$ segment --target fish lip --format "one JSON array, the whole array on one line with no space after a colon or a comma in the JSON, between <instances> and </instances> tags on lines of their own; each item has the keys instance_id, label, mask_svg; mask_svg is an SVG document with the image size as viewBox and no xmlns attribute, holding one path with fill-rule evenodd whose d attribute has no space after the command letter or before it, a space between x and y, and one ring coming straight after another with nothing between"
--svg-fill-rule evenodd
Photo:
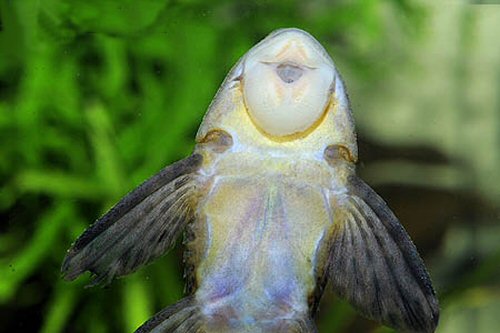
<instances>
[{"instance_id":1,"label":"fish lip","mask_svg":"<svg viewBox=\"0 0 500 333\"><path fill-rule=\"evenodd\" d=\"M292 39L295 35L306 46L310 48L324 63L330 66L335 69L334 63L332 59L326 50L320 42L312 35L306 31L302 30L298 28L281 28L283 29L278 29L270 33L267 37L262 40L249 51L242 60L242 63L245 63L252 55L256 53L260 50L265 47L269 47L272 42L284 35L289 34Z\"/></svg>"},{"instance_id":2,"label":"fish lip","mask_svg":"<svg viewBox=\"0 0 500 333\"><path fill-rule=\"evenodd\" d=\"M320 42L311 34L303 30L296 28L282 28L272 32L248 51L240 60L235 67L231 81L235 81L242 82L246 73L248 64L254 61L268 65L277 66L281 64L290 64L308 70L316 70L324 66L329 67L333 74L333 78L330 89L331 94L334 90L334 86L338 74L333 60ZM265 58L255 59L256 56L267 48L272 48L274 43L278 44L283 43L286 38L284 35L291 35L287 38L298 40L300 47L305 48L309 53L306 58L302 58L300 55L296 58L290 55L286 56L281 59ZM284 38L278 41L277 38Z\"/></svg>"},{"instance_id":3,"label":"fish lip","mask_svg":"<svg viewBox=\"0 0 500 333\"><path fill-rule=\"evenodd\" d=\"M323 48L317 41L315 37L306 31L301 29L292 27L293 28L282 28L275 30L268 35L264 40L271 39L283 34L290 33L295 33L300 34L305 36L309 39L315 41Z\"/></svg>"},{"instance_id":4,"label":"fish lip","mask_svg":"<svg viewBox=\"0 0 500 333\"><path fill-rule=\"evenodd\" d=\"M282 28L273 31L258 43L251 48L233 67L226 78L223 82L221 87L230 82L241 82L244 76L249 58L264 47L270 42L280 36L286 34L295 34L305 37L306 44L312 47L316 54L328 65L333 69L334 75L336 78L337 71L333 60L320 42L312 35L306 31L298 28ZM317 67L301 63L300 66L307 69L317 69ZM272 61L260 60L261 63L268 64L276 64L281 62L279 61ZM237 87L230 84L229 89Z\"/></svg>"}]
</instances>

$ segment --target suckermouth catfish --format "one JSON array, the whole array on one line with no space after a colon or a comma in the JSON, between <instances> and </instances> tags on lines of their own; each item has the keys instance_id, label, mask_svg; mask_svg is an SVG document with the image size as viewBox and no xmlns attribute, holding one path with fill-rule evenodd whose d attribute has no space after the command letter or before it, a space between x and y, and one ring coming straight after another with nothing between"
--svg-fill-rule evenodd
<instances>
[{"instance_id":1,"label":"suckermouth catfish","mask_svg":"<svg viewBox=\"0 0 500 333\"><path fill-rule=\"evenodd\" d=\"M298 29L281 29L272 33L246 53L230 71L208 109L196 136L196 145L192 155L167 167L131 192L81 235L69 250L62 266L63 276L71 281L88 270L94 275L94 283L109 283L113 278L125 275L165 253L184 232L186 239L185 259L188 296L161 311L137 329L136 333L191 332L216 333L270 332L318 332L313 319L327 281L339 296L347 300L363 315L399 330L411 332L434 332L438 322L439 306L427 271L409 236L386 204L354 171L358 156L355 128L345 85L332 60L320 43L308 33Z\"/></svg>"}]
</instances>

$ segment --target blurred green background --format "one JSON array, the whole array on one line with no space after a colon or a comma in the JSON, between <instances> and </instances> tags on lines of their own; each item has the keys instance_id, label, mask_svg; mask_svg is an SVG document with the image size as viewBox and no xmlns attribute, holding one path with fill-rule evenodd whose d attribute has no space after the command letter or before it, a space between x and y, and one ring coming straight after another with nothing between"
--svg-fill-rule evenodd
<instances>
[{"instance_id":1,"label":"blurred green background","mask_svg":"<svg viewBox=\"0 0 500 333\"><path fill-rule=\"evenodd\" d=\"M386 199L414 239L429 268L443 308L439 333L471 332L494 333L500 328L500 96L500 6L468 4L462 1L418 2L408 0L312 1L210 1L0 0L0 332L131 332L154 313L181 298L183 288L180 246L163 258L132 275L113 282L108 288L84 288L88 275L71 283L60 280L59 267L68 247L84 229L127 192L166 165L191 153L194 135L208 105L228 70L243 53L275 28L295 26L309 31L329 50L348 86L359 133L360 156L359 173ZM391 331L360 317L346 304L327 291L317 320L321 332L387 332Z\"/></svg>"}]
</instances>

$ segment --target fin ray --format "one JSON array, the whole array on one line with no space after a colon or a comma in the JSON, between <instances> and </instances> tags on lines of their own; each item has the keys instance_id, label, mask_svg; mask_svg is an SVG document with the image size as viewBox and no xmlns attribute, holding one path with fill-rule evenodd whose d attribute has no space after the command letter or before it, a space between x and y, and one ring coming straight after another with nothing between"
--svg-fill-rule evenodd
<instances>
[{"instance_id":1,"label":"fin ray","mask_svg":"<svg viewBox=\"0 0 500 333\"><path fill-rule=\"evenodd\" d=\"M148 180L126 196L108 212L82 234L69 250L61 269L65 279L72 280L86 271L92 272L94 278L91 285L108 283L115 277L127 274L165 253L174 243L184 228L194 217L194 200L197 189L197 182L195 173L201 165L202 160L200 155L196 154L169 166Z\"/></svg>"},{"instance_id":2,"label":"fin ray","mask_svg":"<svg viewBox=\"0 0 500 333\"><path fill-rule=\"evenodd\" d=\"M195 298L191 296L185 298L174 304L160 311L138 328L134 333L182 333L201 332L201 314L198 307L195 303Z\"/></svg>"},{"instance_id":3,"label":"fin ray","mask_svg":"<svg viewBox=\"0 0 500 333\"><path fill-rule=\"evenodd\" d=\"M329 263L329 277L337 294L351 302L363 315L404 331L419 332L434 332L439 316L439 306L427 272L410 238L400 223L381 198L366 184L359 178L352 176L348 188L348 192L334 195L331 203L334 213L335 223L332 233Z\"/></svg>"}]
</instances>

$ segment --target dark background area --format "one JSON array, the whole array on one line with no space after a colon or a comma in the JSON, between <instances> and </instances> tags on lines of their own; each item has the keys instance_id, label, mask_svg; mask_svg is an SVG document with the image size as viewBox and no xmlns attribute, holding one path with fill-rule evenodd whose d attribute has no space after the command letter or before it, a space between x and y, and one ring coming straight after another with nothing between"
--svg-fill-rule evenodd
<instances>
[{"instance_id":1,"label":"dark background area","mask_svg":"<svg viewBox=\"0 0 500 333\"><path fill-rule=\"evenodd\" d=\"M413 238L428 267L442 306L442 319L437 333L494 333L500 326L500 176L498 169L500 162L500 6L445 2L397 0L373 1L191 1L0 0L0 332L131 332L154 313L181 298L183 289L181 246L163 258L128 277L116 280L108 288L83 288L89 281L87 276L70 283L62 281L58 270L67 249L80 233L127 192L166 165L191 153L195 132L221 81L238 58L273 29L294 26L309 31L328 49L346 82L358 128L360 152L359 174L384 197ZM348 304L335 298L329 289L323 300L317 321L321 332L388 332L392 331L360 317Z\"/></svg>"}]
</instances>

